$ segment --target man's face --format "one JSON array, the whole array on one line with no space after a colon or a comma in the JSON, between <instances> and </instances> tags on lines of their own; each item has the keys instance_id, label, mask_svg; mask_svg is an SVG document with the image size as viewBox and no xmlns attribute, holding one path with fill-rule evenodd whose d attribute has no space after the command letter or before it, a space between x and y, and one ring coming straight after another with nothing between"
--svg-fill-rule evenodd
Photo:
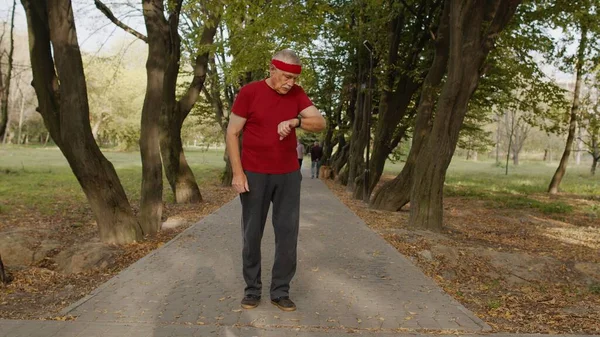
<instances>
[{"instance_id":1,"label":"man's face","mask_svg":"<svg viewBox=\"0 0 600 337\"><path fill-rule=\"evenodd\" d=\"M287 94L291 89L294 85L299 75L297 74L286 72L278 69L271 65L270 74L271 80L271 84L274 90L280 94Z\"/></svg>"}]
</instances>

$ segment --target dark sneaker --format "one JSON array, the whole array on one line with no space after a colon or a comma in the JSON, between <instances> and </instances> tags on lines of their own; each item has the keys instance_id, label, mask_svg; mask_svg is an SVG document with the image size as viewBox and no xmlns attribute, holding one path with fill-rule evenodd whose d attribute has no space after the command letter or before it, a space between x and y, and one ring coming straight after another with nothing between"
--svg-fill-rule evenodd
<instances>
[{"instance_id":1,"label":"dark sneaker","mask_svg":"<svg viewBox=\"0 0 600 337\"><path fill-rule=\"evenodd\" d=\"M271 303L278 307L280 309L284 311L294 311L296 310L296 306L294 303L288 296L286 296L277 298L271 300Z\"/></svg>"},{"instance_id":2,"label":"dark sneaker","mask_svg":"<svg viewBox=\"0 0 600 337\"><path fill-rule=\"evenodd\" d=\"M255 308L259 305L261 297L256 295L247 295L242 299L241 303L241 307L245 309L251 309Z\"/></svg>"}]
</instances>

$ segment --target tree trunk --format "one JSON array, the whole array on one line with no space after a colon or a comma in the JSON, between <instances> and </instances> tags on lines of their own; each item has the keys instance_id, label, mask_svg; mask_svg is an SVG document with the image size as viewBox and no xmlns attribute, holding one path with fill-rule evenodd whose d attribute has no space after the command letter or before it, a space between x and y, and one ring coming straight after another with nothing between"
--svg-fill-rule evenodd
<instances>
[{"instance_id":1,"label":"tree trunk","mask_svg":"<svg viewBox=\"0 0 600 337\"><path fill-rule=\"evenodd\" d=\"M495 155L495 160L496 164L499 164L500 162L499 152L500 142L500 117L499 115L495 115L497 116L496 134Z\"/></svg>"},{"instance_id":2,"label":"tree trunk","mask_svg":"<svg viewBox=\"0 0 600 337\"><path fill-rule=\"evenodd\" d=\"M592 138L591 144L592 152L591 150L592 159L591 174L595 176L597 164L600 159L600 149L598 140L595 134Z\"/></svg>"},{"instance_id":3,"label":"tree trunk","mask_svg":"<svg viewBox=\"0 0 600 337\"><path fill-rule=\"evenodd\" d=\"M99 139L98 136L101 124L102 124L103 118L103 114L100 114L99 118L98 119L94 124L92 128L92 135L98 144L99 143Z\"/></svg>"},{"instance_id":4,"label":"tree trunk","mask_svg":"<svg viewBox=\"0 0 600 337\"><path fill-rule=\"evenodd\" d=\"M386 83L379 101L379 114L378 123L375 131L373 151L369 169L370 174L369 185L367 192L370 197L382 174L388 156L405 136L408 125L398 127L403 120L413 120L415 109L407 109L414 95L420 88L424 75L416 75L406 70L418 68L418 63L422 62L423 54L427 43L430 39L430 31L422 29L423 26L429 26L439 15L435 15L442 3L434 3L430 4L426 1L420 3L417 10L416 17L411 19L410 29L414 32L411 37L412 50L399 58L399 48L402 37L402 30L406 28L405 20L407 11L403 10L391 21L388 33L389 51L386 64L390 65L386 75ZM402 69L406 71L399 71L395 69Z\"/></svg>"},{"instance_id":5,"label":"tree trunk","mask_svg":"<svg viewBox=\"0 0 600 337\"><path fill-rule=\"evenodd\" d=\"M337 176L345 166L346 168L349 157L350 147L350 143L345 143L345 139L344 141L338 144L338 152L334 155L334 159L332 165L333 173Z\"/></svg>"},{"instance_id":6,"label":"tree trunk","mask_svg":"<svg viewBox=\"0 0 600 337\"><path fill-rule=\"evenodd\" d=\"M350 141L346 142L345 133L341 130L347 130L348 126L344 125L341 114L339 114L337 123L340 130L338 134L338 147L336 152L332 157L331 163L333 171L337 181L347 186L347 176L341 180L337 179L343 168L347 167L347 164L349 160L350 152ZM346 115L352 122L356 111L358 93L358 89L356 85L351 85L349 92L349 100L348 107L346 111Z\"/></svg>"},{"instance_id":7,"label":"tree trunk","mask_svg":"<svg viewBox=\"0 0 600 337\"><path fill-rule=\"evenodd\" d=\"M19 116L18 131L17 144L20 144L21 140L22 132L23 121L24 115L24 96L22 92L21 93L21 104Z\"/></svg>"},{"instance_id":8,"label":"tree trunk","mask_svg":"<svg viewBox=\"0 0 600 337\"><path fill-rule=\"evenodd\" d=\"M350 148L348 164L348 183L346 187L347 191L351 192L363 185L357 186L357 181L359 181L365 167L364 152L367 145L367 122L365 119L365 109L366 95L363 90L357 90L357 106L359 107L359 111L354 114L354 118L352 126L352 137L350 141ZM364 83L364 72L360 70L359 83Z\"/></svg>"},{"instance_id":9,"label":"tree trunk","mask_svg":"<svg viewBox=\"0 0 600 337\"><path fill-rule=\"evenodd\" d=\"M14 21L16 5L16 0L13 0L13 6L11 12L10 30L10 34L9 39L10 39L9 46L7 70L5 85L2 87L2 91L0 97L0 139L4 139L7 131L9 117L8 112L8 102L10 91L10 87L12 75L13 62L14 46ZM0 87L3 81L0 78ZM1 71L0 74L1 77Z\"/></svg>"},{"instance_id":10,"label":"tree trunk","mask_svg":"<svg viewBox=\"0 0 600 337\"><path fill-rule=\"evenodd\" d=\"M576 142L576 154L575 159L577 167L578 166L581 164L581 160L583 149L582 133L582 129L581 127L577 127L578 136Z\"/></svg>"},{"instance_id":11,"label":"tree trunk","mask_svg":"<svg viewBox=\"0 0 600 337\"><path fill-rule=\"evenodd\" d=\"M208 66L209 52L202 52L196 56L194 68L194 77L184 96L176 103L176 84L179 71L181 41L177 31L179 19L179 13L181 6L180 0L175 10L170 16L168 24L164 29L169 32L165 39L170 39L170 52L167 59L167 66L165 76L163 112L161 120L161 152L166 175L177 203L198 203L202 201L201 193L193 173L187 162L183 149L181 137L181 129L184 121L197 101L206 79ZM209 22L205 22L203 32L199 44L203 47L212 44L221 17L212 15Z\"/></svg>"},{"instance_id":12,"label":"tree trunk","mask_svg":"<svg viewBox=\"0 0 600 337\"><path fill-rule=\"evenodd\" d=\"M168 25L163 15L164 9L163 0L144 0L143 5L143 14L148 36L148 55L146 64L147 84L141 119L141 130L139 143L142 163L142 181L140 207L141 211L141 224L145 234L152 235L156 234L160 228L163 205L162 200L163 185L162 180L162 165L160 147L160 130L159 121L161 117L161 108L164 98L165 71L167 66L168 54L170 46L165 37L169 36Z\"/></svg>"},{"instance_id":13,"label":"tree trunk","mask_svg":"<svg viewBox=\"0 0 600 337\"><path fill-rule=\"evenodd\" d=\"M438 231L442 229L443 211L443 188L447 169L455 150L461 126L463 122L469 100L476 88L481 74L484 62L498 35L513 15L520 1L510 0L498 0L492 4L482 1L467 2L449 0L444 4L449 7L449 37L450 43L447 78L439 98L431 134L425 142L416 162L413 184L411 189L409 226Z\"/></svg>"},{"instance_id":14,"label":"tree trunk","mask_svg":"<svg viewBox=\"0 0 600 337\"><path fill-rule=\"evenodd\" d=\"M9 275L6 273L4 265L0 255L0 282L4 284L7 284L11 282L10 275Z\"/></svg>"},{"instance_id":15,"label":"tree trunk","mask_svg":"<svg viewBox=\"0 0 600 337\"><path fill-rule=\"evenodd\" d=\"M226 143L226 133L228 125L228 116L226 114L224 104L221 95L221 81L216 64L214 56L209 57L210 93L204 86L203 91L208 100L210 101L215 113L214 117L222 132L224 142ZM226 187L231 187L233 176L233 170L229 158L227 148L224 149L223 159L225 163L225 168L221 175L221 186ZM240 150L241 152L241 136L240 138ZM229 97L226 97L230 106Z\"/></svg>"},{"instance_id":16,"label":"tree trunk","mask_svg":"<svg viewBox=\"0 0 600 337\"><path fill-rule=\"evenodd\" d=\"M448 46L449 42L448 33L448 6L446 5L440 19L440 24L437 31L437 36L435 42L435 55L430 68L422 86L422 90L417 113L412 145L404 167L398 176L393 180L384 184L375 194L371 201L370 208L395 211L399 210L410 201L411 188L413 180L415 164L423 146L431 130L431 120L433 117L433 109L435 105L435 99L446 70L448 58Z\"/></svg>"},{"instance_id":17,"label":"tree trunk","mask_svg":"<svg viewBox=\"0 0 600 337\"><path fill-rule=\"evenodd\" d=\"M337 120L334 115L332 119L330 117L327 123L327 127L323 141L323 151L322 164L327 165L331 165L331 159L333 152L333 148L336 144L336 141L334 139L334 132L337 127ZM343 102L340 102L336 114L339 112L340 114L343 107Z\"/></svg>"},{"instance_id":18,"label":"tree trunk","mask_svg":"<svg viewBox=\"0 0 600 337\"><path fill-rule=\"evenodd\" d=\"M587 46L587 26L583 25L581 28L581 37L578 49L578 54L576 66L576 78L573 101L570 113L570 119L568 135L566 142L565 148L558 167L553 176L549 186L548 191L550 194L554 194L558 193L560 184L566 172L573 142L575 137L577 120L579 111L580 98L581 82L583 74L584 53Z\"/></svg>"},{"instance_id":19,"label":"tree trunk","mask_svg":"<svg viewBox=\"0 0 600 337\"><path fill-rule=\"evenodd\" d=\"M89 201L97 223L101 240L108 243L121 244L142 239L143 233L131 210L128 200L112 164L103 156L92 136L89 120L89 111L86 85L70 0L53 0L45 1L21 0L26 12L29 32L30 52L34 86L39 104L39 110L54 141L66 158ZM56 58L56 65L53 59L53 54Z\"/></svg>"}]
</instances>

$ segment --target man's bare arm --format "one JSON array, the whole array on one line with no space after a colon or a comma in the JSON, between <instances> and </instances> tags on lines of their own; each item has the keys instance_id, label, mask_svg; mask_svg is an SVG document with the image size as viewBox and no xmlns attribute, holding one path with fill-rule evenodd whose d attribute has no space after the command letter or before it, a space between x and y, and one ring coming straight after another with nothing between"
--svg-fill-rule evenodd
<instances>
[{"instance_id":1,"label":"man's bare arm","mask_svg":"<svg viewBox=\"0 0 600 337\"><path fill-rule=\"evenodd\" d=\"M301 123L300 127L302 129L311 132L318 132L323 130L326 126L326 122L318 110L315 106L310 106L301 111L300 115L302 119L300 123L300 121L296 118L292 119L281 122L278 126L278 130L277 131L280 136L280 140L286 137L291 133L292 129L297 127Z\"/></svg>"},{"instance_id":2,"label":"man's bare arm","mask_svg":"<svg viewBox=\"0 0 600 337\"><path fill-rule=\"evenodd\" d=\"M241 157L239 147L239 137L247 120L233 113L230 116L226 137L226 143L229 159L232 166L233 176L232 185L238 193L243 193L249 191L248 182L241 163Z\"/></svg>"},{"instance_id":3,"label":"man's bare arm","mask_svg":"<svg viewBox=\"0 0 600 337\"><path fill-rule=\"evenodd\" d=\"M326 122L325 120L317 108L313 104L300 112L301 118L302 118L300 127L304 130L312 132L318 132L324 130L326 126Z\"/></svg>"}]
</instances>

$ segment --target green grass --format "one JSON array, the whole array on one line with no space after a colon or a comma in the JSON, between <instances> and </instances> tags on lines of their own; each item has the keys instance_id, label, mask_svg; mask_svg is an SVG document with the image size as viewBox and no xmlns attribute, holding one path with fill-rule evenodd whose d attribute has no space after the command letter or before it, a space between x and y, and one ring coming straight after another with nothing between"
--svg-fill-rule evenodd
<instances>
[{"instance_id":1,"label":"green grass","mask_svg":"<svg viewBox=\"0 0 600 337\"><path fill-rule=\"evenodd\" d=\"M539 201L530 196L537 194L545 194L551 179L558 165L558 162L551 163L528 161L523 162L517 167L510 165L509 174L505 176L505 169L496 165L493 161L471 161L455 158L450 165L446 179L444 192L446 196L457 196L484 200L492 207L516 209L535 209L547 214L567 214L573 212L573 207L562 201ZM589 172L590 167L586 163L579 166L573 165L569 166L560 186L562 193L575 194L593 200L597 199L600 188L600 175L592 176ZM387 164L385 173L394 174L400 173L402 164ZM591 215L600 213L600 209L592 208L585 211Z\"/></svg>"},{"instance_id":2,"label":"green grass","mask_svg":"<svg viewBox=\"0 0 600 337\"><path fill-rule=\"evenodd\" d=\"M86 198L63 155L58 149L53 147L44 148L18 147L0 147L0 216L10 214L11 210L17 207L25 207L36 210L46 215L52 214L61 209L61 205L68 204L87 203ZM139 200L141 183L141 160L138 152L119 152L103 150L104 154L114 165L121 182L131 203ZM186 156L198 182L211 181L216 181L224 166L223 158L223 150L211 150L207 151L191 150L186 150ZM165 200L170 203L174 200L168 184L165 178L163 182Z\"/></svg>"},{"instance_id":3,"label":"green grass","mask_svg":"<svg viewBox=\"0 0 600 337\"><path fill-rule=\"evenodd\" d=\"M502 301L499 299L491 299L489 300L488 301L488 308L491 309L491 310L500 308L502 305Z\"/></svg>"}]
</instances>

